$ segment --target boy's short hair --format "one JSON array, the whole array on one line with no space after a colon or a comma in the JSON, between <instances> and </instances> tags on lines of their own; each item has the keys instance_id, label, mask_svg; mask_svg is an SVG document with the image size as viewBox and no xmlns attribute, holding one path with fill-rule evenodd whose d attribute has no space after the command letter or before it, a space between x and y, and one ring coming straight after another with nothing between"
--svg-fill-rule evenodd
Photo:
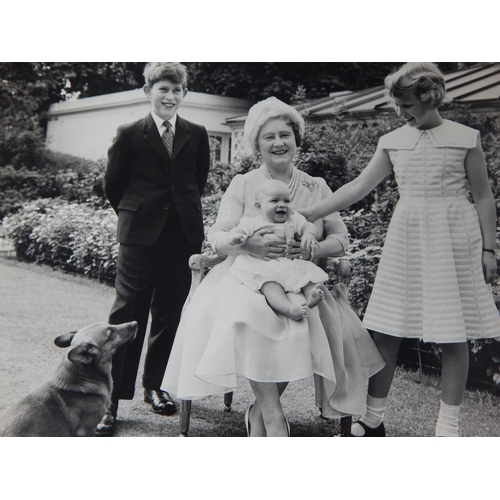
<instances>
[{"instance_id":1,"label":"boy's short hair","mask_svg":"<svg viewBox=\"0 0 500 500\"><path fill-rule=\"evenodd\" d=\"M161 80L168 80L177 84L181 84L183 89L187 89L187 82L188 76L186 67L180 63L176 62L151 62L146 64L143 74L147 85L151 87L157 82Z\"/></svg>"}]
</instances>

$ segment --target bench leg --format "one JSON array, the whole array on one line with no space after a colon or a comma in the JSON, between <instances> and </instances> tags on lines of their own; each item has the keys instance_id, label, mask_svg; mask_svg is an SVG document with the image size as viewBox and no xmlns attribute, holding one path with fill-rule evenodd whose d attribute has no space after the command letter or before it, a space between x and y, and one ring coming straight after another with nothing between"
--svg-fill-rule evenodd
<instances>
[{"instance_id":1,"label":"bench leg","mask_svg":"<svg viewBox=\"0 0 500 500\"><path fill-rule=\"evenodd\" d=\"M180 400L180 437L187 437L188 435L190 418L191 406L191 400Z\"/></svg>"}]
</instances>

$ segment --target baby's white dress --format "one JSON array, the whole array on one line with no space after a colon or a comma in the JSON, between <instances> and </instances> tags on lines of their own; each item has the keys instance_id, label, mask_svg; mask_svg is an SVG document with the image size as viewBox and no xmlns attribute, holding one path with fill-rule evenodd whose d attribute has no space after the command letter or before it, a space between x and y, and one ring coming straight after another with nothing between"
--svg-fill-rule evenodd
<instances>
[{"instance_id":1,"label":"baby's white dress","mask_svg":"<svg viewBox=\"0 0 500 500\"><path fill-rule=\"evenodd\" d=\"M329 277L323 270L313 263L306 260L282 258L266 260L247 254L241 254L236 257L231 269L231 274L254 291L259 291L265 282L278 282L286 292L300 293L301 289L309 283L321 283L327 281ZM307 220L300 214L294 211L286 223L270 223L261 216L253 217L243 217L238 226L230 232L244 233L248 238L258 230L265 228L272 229L274 234L286 241L286 239L293 239L295 234L302 236L302 229Z\"/></svg>"}]
</instances>

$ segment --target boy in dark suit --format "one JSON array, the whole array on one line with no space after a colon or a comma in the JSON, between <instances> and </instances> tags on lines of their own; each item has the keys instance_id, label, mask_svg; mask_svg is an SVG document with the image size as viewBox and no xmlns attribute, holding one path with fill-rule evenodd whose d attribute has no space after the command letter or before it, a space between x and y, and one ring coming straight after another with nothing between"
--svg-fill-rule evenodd
<instances>
[{"instance_id":1,"label":"boy in dark suit","mask_svg":"<svg viewBox=\"0 0 500 500\"><path fill-rule=\"evenodd\" d=\"M204 236L201 197L207 179L210 157L208 134L204 127L183 119L176 114L187 92L187 70L180 63L147 63L144 73L145 80L144 91L151 103L151 112L143 119L119 128L115 139L108 152L108 162L105 177L105 193L118 217L117 240L120 244L117 266L116 297L109 316L109 323L118 324L134 320L138 322L139 328L135 340L117 353L112 362L113 391L111 407L97 427L96 436L113 436L119 399L132 399L149 316L151 312L151 323L143 375L144 399L156 413L166 415L174 414L177 406L168 393L160 390L160 386L170 353L183 306L189 291L191 278L188 260L193 253L200 253Z\"/></svg>"}]
</instances>

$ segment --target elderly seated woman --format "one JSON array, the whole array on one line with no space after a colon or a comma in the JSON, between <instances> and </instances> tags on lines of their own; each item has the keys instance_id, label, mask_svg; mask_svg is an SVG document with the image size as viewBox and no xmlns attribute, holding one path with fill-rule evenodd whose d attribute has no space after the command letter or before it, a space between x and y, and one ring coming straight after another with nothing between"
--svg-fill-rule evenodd
<instances>
[{"instance_id":1,"label":"elderly seated woman","mask_svg":"<svg viewBox=\"0 0 500 500\"><path fill-rule=\"evenodd\" d=\"M303 137L305 128L303 119L295 109L272 96L251 107L245 126L244 135L250 153L259 152L264 162L260 167L245 174L235 176L222 198L216 223L209 231L208 240L217 253L229 257L210 271L194 294L181 319L163 382L162 388L182 399L195 399L237 390L237 374L248 379L256 399L245 415L248 436L290 436L290 430L281 405L280 397L289 382L315 375L316 403L325 418L363 414L365 407L365 380L382 368L384 362L368 333L348 304L345 286L337 285L332 295L323 284L324 299L298 322L272 310L262 294L244 285L231 274L230 270L236 256L244 253L264 259L273 259L281 257L311 259L309 250L292 241L285 242L265 228L258 230L240 246L230 245L228 232L237 225L242 217L256 217L255 194L258 185L270 179L280 180L289 186L293 209L307 207L323 199L331 193L324 179L311 176L295 168L292 162ZM314 263L325 257L344 254L348 242L346 226L336 213L315 222L323 236L314 252ZM303 293L288 293L288 298L297 304L304 303Z\"/></svg>"}]
</instances>

